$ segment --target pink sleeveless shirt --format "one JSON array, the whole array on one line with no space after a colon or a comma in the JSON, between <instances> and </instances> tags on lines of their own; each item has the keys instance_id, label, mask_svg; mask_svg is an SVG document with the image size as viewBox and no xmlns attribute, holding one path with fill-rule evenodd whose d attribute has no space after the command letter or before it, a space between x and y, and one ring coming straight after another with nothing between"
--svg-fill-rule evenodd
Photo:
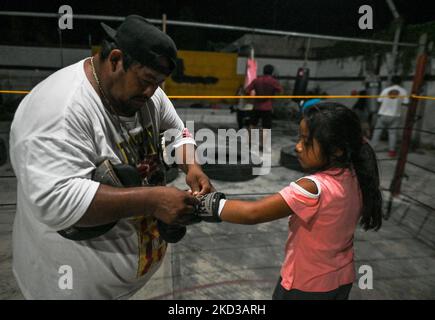
<instances>
[{"instance_id":1,"label":"pink sleeveless shirt","mask_svg":"<svg viewBox=\"0 0 435 320\"><path fill-rule=\"evenodd\" d=\"M295 214L289 217L289 234L285 250L285 259L281 269L282 285L286 290L295 289L311 292L324 292L333 290L342 285L352 283L355 279L353 243L354 233L360 217L362 206L362 197L356 175L348 169L332 169L305 177L316 183L318 191L317 195L310 193L293 182L279 192Z\"/></svg>"}]
</instances>

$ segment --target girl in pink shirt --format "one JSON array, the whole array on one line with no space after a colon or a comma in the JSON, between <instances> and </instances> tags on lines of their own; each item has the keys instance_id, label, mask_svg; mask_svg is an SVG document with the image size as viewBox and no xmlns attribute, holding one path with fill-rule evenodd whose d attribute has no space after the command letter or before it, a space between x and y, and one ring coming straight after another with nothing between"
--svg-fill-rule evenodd
<instances>
[{"instance_id":1,"label":"girl in pink shirt","mask_svg":"<svg viewBox=\"0 0 435 320\"><path fill-rule=\"evenodd\" d=\"M278 193L255 201L225 200L223 194L217 193L213 199L218 199L210 215L202 215L204 221L215 222L224 221L242 224L255 224L289 217L289 234L285 250L285 257L281 270L279 280L273 295L273 299L347 299L355 279L353 241L354 233L358 223L366 230L372 229L379 230L382 222L382 199L379 187L379 176L375 153L368 143L364 142L359 119L355 113L339 103L322 102L307 108L300 124L300 136L296 149L301 166L310 174L290 184Z\"/></svg>"}]
</instances>

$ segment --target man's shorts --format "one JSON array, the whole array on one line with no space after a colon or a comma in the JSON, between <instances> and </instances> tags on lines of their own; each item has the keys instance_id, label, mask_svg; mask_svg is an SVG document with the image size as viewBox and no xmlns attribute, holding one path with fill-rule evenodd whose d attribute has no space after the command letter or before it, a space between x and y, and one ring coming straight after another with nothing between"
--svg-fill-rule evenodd
<instances>
[{"instance_id":1,"label":"man's shorts","mask_svg":"<svg viewBox=\"0 0 435 320\"><path fill-rule=\"evenodd\" d=\"M258 126L260 118L261 120L262 128L269 129L271 129L272 121L272 111L270 110L264 111L266 110L253 110L253 112L251 118L251 125Z\"/></svg>"}]
</instances>

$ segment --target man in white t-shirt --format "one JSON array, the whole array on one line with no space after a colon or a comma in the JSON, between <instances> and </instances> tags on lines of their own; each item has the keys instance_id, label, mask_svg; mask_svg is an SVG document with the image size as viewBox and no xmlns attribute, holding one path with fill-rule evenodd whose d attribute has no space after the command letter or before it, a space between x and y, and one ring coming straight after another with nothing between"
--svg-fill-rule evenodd
<instances>
[{"instance_id":1,"label":"man in white t-shirt","mask_svg":"<svg viewBox=\"0 0 435 320\"><path fill-rule=\"evenodd\" d=\"M23 100L16 112L11 129L10 144L12 165L17 177L17 210L13 228L13 272L25 298L30 299L126 299L140 289L159 267L165 254L167 244L162 238L157 225L157 219L167 224L178 223L192 212L194 206L198 201L196 195L207 193L214 190L200 166L193 162L185 161L179 165L186 173L186 182L191 188L190 192L164 186L117 188L91 180L92 174L102 159L109 159L114 165L125 164L137 167L143 178L151 178L157 166L148 156L156 155L153 149L161 131L171 129L174 138L173 145L182 160L192 160L190 151L195 143L166 95L159 86L174 68L176 59L176 46L168 36L139 16L130 16L115 30L102 23L108 37L98 54L56 72L36 86ZM116 222L115 226L98 237L76 241L61 236L59 232L74 227L87 229Z\"/></svg>"},{"instance_id":2,"label":"man in white t-shirt","mask_svg":"<svg viewBox=\"0 0 435 320\"><path fill-rule=\"evenodd\" d=\"M400 86L401 82L401 76L392 76L392 85L386 88L381 93L381 97L377 100L381 103L375 127L371 143L374 149L379 142L383 128L388 129L388 138L389 142L388 147L388 153L390 157L395 157L396 155L397 128L400 127L401 112L402 104L408 104L409 100L407 96L407 92L404 88Z\"/></svg>"}]
</instances>

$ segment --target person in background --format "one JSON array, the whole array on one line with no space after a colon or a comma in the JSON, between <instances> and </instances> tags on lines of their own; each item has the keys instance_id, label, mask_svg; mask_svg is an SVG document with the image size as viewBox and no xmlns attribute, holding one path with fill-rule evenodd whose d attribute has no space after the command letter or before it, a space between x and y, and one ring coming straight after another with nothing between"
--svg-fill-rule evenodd
<instances>
[{"instance_id":1,"label":"person in background","mask_svg":"<svg viewBox=\"0 0 435 320\"><path fill-rule=\"evenodd\" d=\"M381 104L377 115L378 115L371 142L374 149L378 145L383 128L388 130L388 155L394 158L397 154L396 150L397 130L400 126L401 122L401 109L403 104L408 104L409 100L407 90L401 86L402 78L396 75L392 77L392 85L386 88L381 93L381 97L377 99Z\"/></svg>"},{"instance_id":2,"label":"person in background","mask_svg":"<svg viewBox=\"0 0 435 320\"><path fill-rule=\"evenodd\" d=\"M370 133L369 116L370 116L368 103L367 102L367 98L363 98L359 97L353 106L352 109L358 116L360 120L361 124L362 131L365 138L369 139L370 137ZM352 90L352 95L365 96L367 95L367 89L363 89L359 91L354 90L353 92Z\"/></svg>"},{"instance_id":3,"label":"person in background","mask_svg":"<svg viewBox=\"0 0 435 320\"><path fill-rule=\"evenodd\" d=\"M253 104L248 102L246 99L240 98L237 105L236 106L232 108L232 112L236 111L238 127L240 129L244 128L248 128L250 127L251 115L252 117ZM245 95L245 92L242 84L238 89L236 93L237 96L241 96Z\"/></svg>"},{"instance_id":4,"label":"person in background","mask_svg":"<svg viewBox=\"0 0 435 320\"><path fill-rule=\"evenodd\" d=\"M279 82L273 77L274 67L268 63L263 69L263 75L256 78L246 87L245 92L248 96L252 90L255 90L255 96L272 96L283 92L283 89ZM257 127L261 119L260 137L262 137L263 133L262 129L272 129L272 118L273 104L271 98L266 98L264 99L254 99L254 109L252 113L251 124L253 127ZM260 140L260 149L261 151L264 138Z\"/></svg>"}]
</instances>

